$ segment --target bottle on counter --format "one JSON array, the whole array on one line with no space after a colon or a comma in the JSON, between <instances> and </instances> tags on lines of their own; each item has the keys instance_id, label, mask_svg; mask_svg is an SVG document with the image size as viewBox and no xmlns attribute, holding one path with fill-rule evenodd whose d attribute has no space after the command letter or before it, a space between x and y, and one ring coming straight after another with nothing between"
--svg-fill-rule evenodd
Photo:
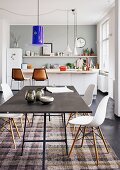
<instances>
[{"instance_id":1,"label":"bottle on counter","mask_svg":"<svg viewBox=\"0 0 120 170\"><path fill-rule=\"evenodd\" d=\"M90 63L90 68L94 68L93 62L91 58Z\"/></svg>"},{"instance_id":2,"label":"bottle on counter","mask_svg":"<svg viewBox=\"0 0 120 170\"><path fill-rule=\"evenodd\" d=\"M76 67L80 69L82 68L83 64L83 60L84 59L80 58L76 61Z\"/></svg>"},{"instance_id":3,"label":"bottle on counter","mask_svg":"<svg viewBox=\"0 0 120 170\"><path fill-rule=\"evenodd\" d=\"M91 48L90 52L90 56L94 56L95 55L93 49Z\"/></svg>"}]
</instances>

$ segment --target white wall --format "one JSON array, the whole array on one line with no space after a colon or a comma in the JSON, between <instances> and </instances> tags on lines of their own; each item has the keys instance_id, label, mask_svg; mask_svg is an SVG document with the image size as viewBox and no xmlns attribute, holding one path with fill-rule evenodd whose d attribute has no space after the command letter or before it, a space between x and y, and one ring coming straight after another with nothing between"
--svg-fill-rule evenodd
<instances>
[{"instance_id":1,"label":"white wall","mask_svg":"<svg viewBox=\"0 0 120 170\"><path fill-rule=\"evenodd\" d=\"M109 28L110 32L109 39L109 69L108 84L108 91L111 98L114 98L115 93L114 90L115 73L115 8L112 8L110 12L97 24L97 44L98 60L99 65L100 63L100 59L102 56L100 52L101 45L100 38L101 34L100 36L101 30L100 25L107 19L109 19L109 25L110 23Z\"/></svg>"},{"instance_id":2,"label":"white wall","mask_svg":"<svg viewBox=\"0 0 120 170\"><path fill-rule=\"evenodd\" d=\"M119 118L120 116L120 2L119 0L115 0L115 20L116 18L115 23L115 113Z\"/></svg>"},{"instance_id":3,"label":"white wall","mask_svg":"<svg viewBox=\"0 0 120 170\"><path fill-rule=\"evenodd\" d=\"M114 85L115 77L115 8L111 11L110 16L110 29L109 27L110 31L110 39L109 43L110 41L109 48L109 70L108 85L108 90L110 97L115 98L115 89Z\"/></svg>"},{"instance_id":4,"label":"white wall","mask_svg":"<svg viewBox=\"0 0 120 170\"><path fill-rule=\"evenodd\" d=\"M9 39L10 31L10 27L8 22L4 20L1 19L0 22L0 84L2 83L6 83L6 50L9 46L10 38ZM0 89L1 91L1 87L0 85Z\"/></svg>"},{"instance_id":5,"label":"white wall","mask_svg":"<svg viewBox=\"0 0 120 170\"><path fill-rule=\"evenodd\" d=\"M53 51L54 53L59 52L64 52L67 46L67 29L66 25L44 25L44 40L47 44L48 42L53 44ZM18 43L19 47L23 49L23 55L24 55L26 50L30 50L35 52L39 52L43 49L32 45L32 26L30 25L11 25L10 27L10 31L16 38L20 37ZM97 36L96 29L96 25L77 25L77 37L83 37L86 41L86 46L85 44L84 48L77 48L77 50L78 54L79 54L83 53L83 49L87 48L91 49L92 48L96 54L96 34ZM74 26L70 25L69 24L68 38L71 49L73 50L74 46ZM10 47L14 47L13 37L11 35L10 40Z\"/></svg>"}]
</instances>

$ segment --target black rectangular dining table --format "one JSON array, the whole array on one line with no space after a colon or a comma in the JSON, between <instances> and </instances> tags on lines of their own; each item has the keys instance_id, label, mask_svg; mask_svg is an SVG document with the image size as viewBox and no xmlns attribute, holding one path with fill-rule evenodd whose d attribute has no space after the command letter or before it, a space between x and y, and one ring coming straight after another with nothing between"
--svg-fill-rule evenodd
<instances>
[{"instance_id":1,"label":"black rectangular dining table","mask_svg":"<svg viewBox=\"0 0 120 170\"><path fill-rule=\"evenodd\" d=\"M13 113L24 113L25 115L25 119L23 136L22 149L21 156L23 153L24 143L27 142L42 142L43 144L43 151L42 170L46 169L45 168L45 158L46 146L46 142L65 142L66 146L66 152L68 155L67 137L66 128L65 115L69 113L77 113L75 112L82 113L90 113L92 112L88 106L86 104L73 86L69 86L67 87L75 92L56 93L52 93L48 92L45 88L45 95L54 97L54 101L51 103L47 105L40 102L35 102L31 104L27 103L27 102L25 99L25 94L27 90L34 90L38 88L44 88L41 86L25 86L16 94L3 104L0 107L0 113L8 113L6 112ZM65 139L59 140L47 140L46 137L46 117L48 113L52 113L53 115L56 113L63 113L64 117L64 121L63 124L65 131ZM26 124L27 114L32 113L33 113L45 116L44 117L43 137L43 139L41 140L25 140L25 138Z\"/></svg>"}]
</instances>

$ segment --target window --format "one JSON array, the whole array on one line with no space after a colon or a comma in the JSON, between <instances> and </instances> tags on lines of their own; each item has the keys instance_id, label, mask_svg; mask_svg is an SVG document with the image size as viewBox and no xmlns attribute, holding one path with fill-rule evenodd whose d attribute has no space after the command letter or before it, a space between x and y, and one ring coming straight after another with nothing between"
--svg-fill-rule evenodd
<instances>
[{"instance_id":1,"label":"window","mask_svg":"<svg viewBox=\"0 0 120 170\"><path fill-rule=\"evenodd\" d=\"M108 72L109 70L109 20L105 21L102 25L102 38L101 36L102 40L102 47L101 45L102 48L101 55L102 53L101 58L101 69Z\"/></svg>"}]
</instances>

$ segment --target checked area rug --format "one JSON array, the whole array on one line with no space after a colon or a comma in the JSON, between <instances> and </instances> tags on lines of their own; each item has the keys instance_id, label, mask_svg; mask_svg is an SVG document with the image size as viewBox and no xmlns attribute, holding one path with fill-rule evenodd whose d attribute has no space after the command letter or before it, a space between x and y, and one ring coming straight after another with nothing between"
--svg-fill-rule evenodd
<instances>
[{"instance_id":1,"label":"checked area rug","mask_svg":"<svg viewBox=\"0 0 120 170\"><path fill-rule=\"evenodd\" d=\"M99 154L99 166L96 166L96 161L93 144L88 140L86 139L82 148L80 148L80 143L79 139L76 143L70 158L66 155L65 143L64 142L58 143L47 143L46 156L46 170L98 170L96 169L103 170L113 170L119 170L120 168L120 162L119 160L112 149L107 142L108 146L110 150L110 153L108 154L101 139L98 138L97 142ZM21 138L19 139L15 130L14 128L14 132L16 143L17 148L15 150L12 141L11 134L6 129L2 132L0 132L0 170L42 170L42 144L40 143L34 142L25 143L24 152L23 151L23 156L20 156L21 151L22 137L23 131L21 127L20 121L16 121L21 135ZM47 117L47 139L63 139L64 137L64 131L61 116L55 116L51 117L50 123ZM43 135L43 117L41 116L37 116L34 118L34 122L32 127L31 128L29 124L27 124L26 134L26 138L33 139L42 139ZM70 150L70 148L72 144L74 136L73 129L73 127L68 126L67 129L68 146Z\"/></svg>"}]
</instances>

